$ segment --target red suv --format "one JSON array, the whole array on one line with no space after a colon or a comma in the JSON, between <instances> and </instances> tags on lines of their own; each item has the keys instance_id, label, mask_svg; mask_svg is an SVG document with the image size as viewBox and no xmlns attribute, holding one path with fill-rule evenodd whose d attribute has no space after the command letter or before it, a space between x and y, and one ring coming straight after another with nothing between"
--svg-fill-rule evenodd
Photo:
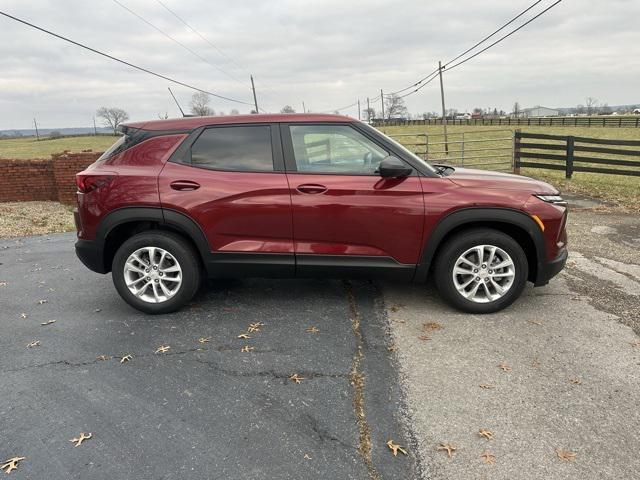
<instances>
[{"instance_id":1,"label":"red suv","mask_svg":"<svg viewBox=\"0 0 640 480\"><path fill-rule=\"evenodd\" d=\"M194 296L204 277L375 277L424 283L431 273L442 296L455 307L473 313L495 312L511 304L521 293L527 280L542 286L563 268L566 260L566 205L556 189L545 183L521 176L446 166L432 166L374 128L343 115L289 114L189 118L133 123L120 127L123 135L106 153L77 177L78 199L76 252L81 261L94 272L111 273L117 291L131 306L148 313L166 313L180 308Z\"/></svg>"}]
</instances>

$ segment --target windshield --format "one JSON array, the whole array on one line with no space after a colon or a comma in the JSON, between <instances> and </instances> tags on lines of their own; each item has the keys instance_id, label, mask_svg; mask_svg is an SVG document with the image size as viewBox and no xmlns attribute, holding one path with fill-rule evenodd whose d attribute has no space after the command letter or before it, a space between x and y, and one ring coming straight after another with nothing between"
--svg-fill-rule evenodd
<instances>
[{"instance_id":1,"label":"windshield","mask_svg":"<svg viewBox=\"0 0 640 480\"><path fill-rule=\"evenodd\" d=\"M391 143L404 153L405 153L413 159L414 159L430 171L434 173L438 173L436 169L431 165L423 159L418 156L412 152L403 145L392 138L386 135L382 132L369 125L365 123L361 123L365 128L377 134L381 134L385 136L385 139Z\"/></svg>"}]
</instances>

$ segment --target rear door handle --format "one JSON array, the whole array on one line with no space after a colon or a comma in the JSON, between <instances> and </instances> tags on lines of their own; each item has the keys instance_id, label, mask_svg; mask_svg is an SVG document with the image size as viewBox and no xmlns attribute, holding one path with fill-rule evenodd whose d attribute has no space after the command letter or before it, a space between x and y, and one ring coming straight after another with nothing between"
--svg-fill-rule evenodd
<instances>
[{"instance_id":1,"label":"rear door handle","mask_svg":"<svg viewBox=\"0 0 640 480\"><path fill-rule=\"evenodd\" d=\"M170 183L170 187L175 190L184 191L196 190L201 187L197 182L186 180L178 180Z\"/></svg>"},{"instance_id":2,"label":"rear door handle","mask_svg":"<svg viewBox=\"0 0 640 480\"><path fill-rule=\"evenodd\" d=\"M297 190L301 193L308 194L319 194L324 192L327 191L327 187L323 185L315 184L305 184L297 186Z\"/></svg>"}]
</instances>

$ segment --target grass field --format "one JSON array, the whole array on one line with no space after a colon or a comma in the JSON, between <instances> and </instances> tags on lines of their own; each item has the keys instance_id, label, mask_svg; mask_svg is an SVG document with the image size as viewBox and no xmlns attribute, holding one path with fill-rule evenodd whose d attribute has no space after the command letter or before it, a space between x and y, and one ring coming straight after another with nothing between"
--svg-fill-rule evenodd
<instances>
[{"instance_id":1,"label":"grass field","mask_svg":"<svg viewBox=\"0 0 640 480\"><path fill-rule=\"evenodd\" d=\"M20 159L37 158L49 158L52 153L60 153L65 150L77 152L84 150L91 149L94 151L104 151L113 144L118 137L101 135L99 136L90 136L68 137L56 139L45 139L38 141L33 137L29 137L12 139L0 139L0 158L16 158Z\"/></svg>"},{"instance_id":2,"label":"grass field","mask_svg":"<svg viewBox=\"0 0 640 480\"><path fill-rule=\"evenodd\" d=\"M522 169L522 174L546 181L554 185L562 191L587 195L601 199L615 206L634 212L640 212L640 177L574 172L572 180L566 180L562 171L535 169ZM498 150L509 145L508 140L493 140L497 138L506 138L511 130L500 127L478 126L448 126L449 142L460 141L464 132L466 141L483 139L488 142L469 143L465 146L470 149L495 148L496 150L468 154L484 157L465 162L465 166L472 166L476 168L485 168L505 171L509 169L508 158L503 158L504 164L493 164L496 160L493 154L504 154L509 150ZM569 135L595 138L628 140L640 140L640 128L616 128L530 127L520 126L522 132ZM429 140L429 158L446 158L443 145L437 145L445 140L442 135L443 128L440 124L431 126L415 126L379 127L383 132L390 134L427 133ZM440 163L460 164L454 158L460 155L461 144L451 143L449 151L451 161L441 160ZM418 143L424 141L424 137L411 137L402 137L401 143ZM534 142L545 143L542 139ZM636 158L628 157L626 159L631 160Z\"/></svg>"}]
</instances>

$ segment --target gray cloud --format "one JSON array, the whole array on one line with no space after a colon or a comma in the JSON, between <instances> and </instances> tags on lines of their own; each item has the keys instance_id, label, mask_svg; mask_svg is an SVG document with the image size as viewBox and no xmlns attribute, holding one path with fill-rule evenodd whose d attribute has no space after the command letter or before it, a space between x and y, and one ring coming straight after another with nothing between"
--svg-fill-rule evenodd
<instances>
[{"instance_id":1,"label":"gray cloud","mask_svg":"<svg viewBox=\"0 0 640 480\"><path fill-rule=\"evenodd\" d=\"M460 0L455 2L309 1L281 0L242 2L210 0L162 0L244 68L220 55L153 0L120 0L240 82L199 60L109 0L82 1L78 0L26 2L19 0L3 0L2 10L137 64L226 96L251 102L248 71L255 75L260 104L274 112L286 103L301 111L303 101L314 111L329 110L377 95L381 87L389 92L406 86L434 69L439 59L450 59L527 6L532 0ZM572 106L590 95L610 104L639 103L640 53L640 2L629 0L567 0L497 47L445 75L448 105L463 110L477 106L509 109L516 99L523 105ZM28 128L35 115L44 127L88 126L96 109L103 105L119 106L129 111L132 119L148 119L165 112L177 117L178 112L166 89L168 83L102 58L2 17L0 23L0 128ZM438 110L439 98L435 82L406 99L410 112ZM228 111L233 108L248 112L249 107L212 99L214 109ZM173 89L185 107L191 91L177 86ZM356 115L353 108L344 113Z\"/></svg>"}]
</instances>

